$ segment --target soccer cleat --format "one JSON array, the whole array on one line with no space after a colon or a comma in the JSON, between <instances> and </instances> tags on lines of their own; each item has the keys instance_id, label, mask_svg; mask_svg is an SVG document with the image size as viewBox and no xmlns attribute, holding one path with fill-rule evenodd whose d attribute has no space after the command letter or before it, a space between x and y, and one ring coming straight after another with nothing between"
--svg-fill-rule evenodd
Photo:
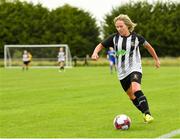
<instances>
[{"instance_id":1,"label":"soccer cleat","mask_svg":"<svg viewBox=\"0 0 180 139\"><path fill-rule=\"evenodd\" d=\"M151 123L154 119L151 115L147 114L143 114L144 122L145 123Z\"/></svg>"}]
</instances>

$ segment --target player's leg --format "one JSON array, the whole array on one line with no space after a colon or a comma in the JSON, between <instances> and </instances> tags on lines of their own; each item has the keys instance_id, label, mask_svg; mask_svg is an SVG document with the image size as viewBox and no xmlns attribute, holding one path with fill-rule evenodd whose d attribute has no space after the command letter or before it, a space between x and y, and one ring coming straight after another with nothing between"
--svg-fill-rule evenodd
<instances>
[{"instance_id":1,"label":"player's leg","mask_svg":"<svg viewBox=\"0 0 180 139\"><path fill-rule=\"evenodd\" d=\"M27 66L28 62L26 61L24 61L23 64L23 70L27 70Z\"/></svg>"},{"instance_id":2,"label":"player's leg","mask_svg":"<svg viewBox=\"0 0 180 139\"><path fill-rule=\"evenodd\" d=\"M109 63L110 67L110 72L112 75L113 69L113 63L110 59Z\"/></svg>"},{"instance_id":3,"label":"player's leg","mask_svg":"<svg viewBox=\"0 0 180 139\"><path fill-rule=\"evenodd\" d=\"M25 62L23 62L22 68L23 72L25 68Z\"/></svg>"},{"instance_id":4,"label":"player's leg","mask_svg":"<svg viewBox=\"0 0 180 139\"><path fill-rule=\"evenodd\" d=\"M61 64L61 69L64 70L64 61L62 61Z\"/></svg>"},{"instance_id":5,"label":"player's leg","mask_svg":"<svg viewBox=\"0 0 180 139\"><path fill-rule=\"evenodd\" d=\"M29 68L29 65L30 61L27 61L26 66L26 70L30 69Z\"/></svg>"},{"instance_id":6,"label":"player's leg","mask_svg":"<svg viewBox=\"0 0 180 139\"><path fill-rule=\"evenodd\" d=\"M31 59L28 64L28 67L32 66L31 65Z\"/></svg>"},{"instance_id":7,"label":"player's leg","mask_svg":"<svg viewBox=\"0 0 180 139\"><path fill-rule=\"evenodd\" d=\"M58 60L59 70L60 73L61 71L61 61Z\"/></svg>"},{"instance_id":8,"label":"player's leg","mask_svg":"<svg viewBox=\"0 0 180 139\"><path fill-rule=\"evenodd\" d=\"M64 71L64 61L60 61L60 70L63 71Z\"/></svg>"},{"instance_id":9,"label":"player's leg","mask_svg":"<svg viewBox=\"0 0 180 139\"><path fill-rule=\"evenodd\" d=\"M153 121L153 118L150 113L148 102L146 97L143 93L141 89L141 82L142 74L138 72L135 72L131 74L131 87L130 85L131 90L128 92L132 94L130 95L136 98L132 99L131 99L134 105L136 105L136 107L140 107L137 109L141 109L140 110L143 114L145 122L149 122Z\"/></svg>"},{"instance_id":10,"label":"player's leg","mask_svg":"<svg viewBox=\"0 0 180 139\"><path fill-rule=\"evenodd\" d=\"M26 70L28 70L28 64L26 64Z\"/></svg>"},{"instance_id":11,"label":"player's leg","mask_svg":"<svg viewBox=\"0 0 180 139\"><path fill-rule=\"evenodd\" d=\"M135 82L131 82L130 88L127 90L127 94L132 101L135 106L143 113L150 114L148 105L147 100L142 91L141 92L141 87L139 83Z\"/></svg>"},{"instance_id":12,"label":"player's leg","mask_svg":"<svg viewBox=\"0 0 180 139\"><path fill-rule=\"evenodd\" d=\"M143 113L144 122L148 123L153 121L153 118L150 113L148 102L146 98L141 90L140 84L135 82L132 82L131 85L130 89L127 92L127 93L129 97L132 101L135 106Z\"/></svg>"},{"instance_id":13,"label":"player's leg","mask_svg":"<svg viewBox=\"0 0 180 139\"><path fill-rule=\"evenodd\" d=\"M113 61L113 65L111 66L113 66L115 71L117 70L116 65L115 58Z\"/></svg>"},{"instance_id":14,"label":"player's leg","mask_svg":"<svg viewBox=\"0 0 180 139\"><path fill-rule=\"evenodd\" d=\"M124 90L128 93L127 94L135 106L144 114L144 118L145 122L150 122L154 119L153 118L150 114L148 103L146 98L141 90L141 80L142 76L141 73L137 72L134 72L132 73L127 77L126 78L122 83L125 85L123 85Z\"/></svg>"}]
</instances>

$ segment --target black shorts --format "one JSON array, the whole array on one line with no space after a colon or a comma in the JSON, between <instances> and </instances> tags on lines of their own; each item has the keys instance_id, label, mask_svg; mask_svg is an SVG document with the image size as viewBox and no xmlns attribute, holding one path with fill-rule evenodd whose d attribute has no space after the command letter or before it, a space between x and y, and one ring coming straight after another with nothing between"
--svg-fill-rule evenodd
<instances>
[{"instance_id":1,"label":"black shorts","mask_svg":"<svg viewBox=\"0 0 180 139\"><path fill-rule=\"evenodd\" d=\"M23 63L26 65L27 65L31 62L29 61L24 61Z\"/></svg>"},{"instance_id":2,"label":"black shorts","mask_svg":"<svg viewBox=\"0 0 180 139\"><path fill-rule=\"evenodd\" d=\"M141 84L141 82L142 74L139 72L135 72L137 71L133 72L126 77L124 79L120 80L120 82L125 92L128 90L131 84L131 82L136 82L140 84Z\"/></svg>"}]
</instances>

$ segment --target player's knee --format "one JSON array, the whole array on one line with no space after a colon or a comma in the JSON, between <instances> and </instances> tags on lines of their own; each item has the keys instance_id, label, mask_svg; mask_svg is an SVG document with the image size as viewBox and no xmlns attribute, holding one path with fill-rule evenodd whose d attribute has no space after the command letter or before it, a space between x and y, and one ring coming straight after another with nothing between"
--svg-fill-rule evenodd
<instances>
[{"instance_id":1,"label":"player's knee","mask_svg":"<svg viewBox=\"0 0 180 139\"><path fill-rule=\"evenodd\" d=\"M136 82L132 82L131 87L131 91L134 93L140 90L141 90L141 88L140 84Z\"/></svg>"}]
</instances>

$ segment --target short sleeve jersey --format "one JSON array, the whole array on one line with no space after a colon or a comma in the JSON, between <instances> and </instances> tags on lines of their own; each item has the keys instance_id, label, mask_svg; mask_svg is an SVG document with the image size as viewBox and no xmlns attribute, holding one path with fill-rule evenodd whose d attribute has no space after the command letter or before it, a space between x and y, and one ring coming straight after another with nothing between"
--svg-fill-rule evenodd
<instances>
[{"instance_id":1,"label":"short sleeve jersey","mask_svg":"<svg viewBox=\"0 0 180 139\"><path fill-rule=\"evenodd\" d=\"M117 33L115 33L111 35L103 41L100 43L106 48L113 47L116 52L117 59L118 75L118 79L121 80L123 79L131 73L135 71L142 73L141 57L139 47L143 45L148 42L142 36L138 35L134 32L132 32L129 36L125 37L120 35Z\"/></svg>"},{"instance_id":2,"label":"short sleeve jersey","mask_svg":"<svg viewBox=\"0 0 180 139\"><path fill-rule=\"evenodd\" d=\"M29 61L29 57L28 53L24 53L22 59L25 63L26 62Z\"/></svg>"},{"instance_id":3,"label":"short sleeve jersey","mask_svg":"<svg viewBox=\"0 0 180 139\"><path fill-rule=\"evenodd\" d=\"M59 52L58 55L58 61L61 62L61 61L65 61L65 53L63 52Z\"/></svg>"}]
</instances>

